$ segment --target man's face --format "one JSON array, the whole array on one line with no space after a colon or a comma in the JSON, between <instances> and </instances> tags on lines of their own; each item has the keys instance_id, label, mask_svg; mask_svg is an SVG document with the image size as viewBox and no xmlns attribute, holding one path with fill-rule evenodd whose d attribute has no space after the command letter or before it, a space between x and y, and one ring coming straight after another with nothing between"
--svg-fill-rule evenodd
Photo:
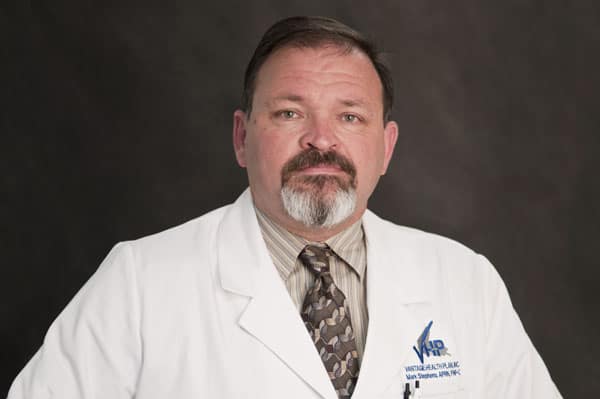
<instances>
[{"instance_id":1,"label":"man's face","mask_svg":"<svg viewBox=\"0 0 600 399\"><path fill-rule=\"evenodd\" d=\"M234 143L238 164L247 168L250 185L255 205L284 226L294 222L283 206L282 189L309 195L326 203L342 192L355 192L356 205L342 224L351 224L361 216L380 176L386 171L397 136L397 125L393 122L383 124L382 86L376 71L367 56L356 50L345 52L336 47L326 46L317 48L282 48L273 53L261 67L256 80L252 111L250 116L239 110L234 113Z\"/></svg>"}]
</instances>

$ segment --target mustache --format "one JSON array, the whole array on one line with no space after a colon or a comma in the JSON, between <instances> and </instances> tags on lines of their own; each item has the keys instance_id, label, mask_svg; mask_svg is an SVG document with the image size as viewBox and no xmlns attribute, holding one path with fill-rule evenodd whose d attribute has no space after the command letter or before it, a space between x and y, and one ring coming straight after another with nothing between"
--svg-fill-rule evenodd
<instances>
[{"instance_id":1,"label":"mustache","mask_svg":"<svg viewBox=\"0 0 600 399\"><path fill-rule=\"evenodd\" d=\"M339 167L342 171L346 173L354 180L356 176L356 169L353 163L346 157L334 151L321 152L314 148L308 148L289 160L284 166L282 170L282 182L284 183L288 181L292 173L311 167L314 167L322 165Z\"/></svg>"}]
</instances>

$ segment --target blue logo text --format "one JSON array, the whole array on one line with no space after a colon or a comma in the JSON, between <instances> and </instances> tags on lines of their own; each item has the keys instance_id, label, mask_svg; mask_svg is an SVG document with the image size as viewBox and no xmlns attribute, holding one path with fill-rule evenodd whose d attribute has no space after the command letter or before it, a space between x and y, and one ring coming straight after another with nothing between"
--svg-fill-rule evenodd
<instances>
[{"instance_id":1,"label":"blue logo text","mask_svg":"<svg viewBox=\"0 0 600 399\"><path fill-rule=\"evenodd\" d=\"M442 339L430 340L429 336L431 327L434 321L430 321L420 336L417 341L417 346L412 346L422 364L424 363L424 359L425 355L428 357L432 355L435 356L440 356L448 354L447 349Z\"/></svg>"}]
</instances>

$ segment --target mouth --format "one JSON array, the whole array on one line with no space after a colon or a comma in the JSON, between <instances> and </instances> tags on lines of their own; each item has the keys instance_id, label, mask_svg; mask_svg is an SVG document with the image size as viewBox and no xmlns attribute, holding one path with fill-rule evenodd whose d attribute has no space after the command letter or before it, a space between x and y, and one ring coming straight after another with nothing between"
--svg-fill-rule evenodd
<instances>
[{"instance_id":1,"label":"mouth","mask_svg":"<svg viewBox=\"0 0 600 399\"><path fill-rule=\"evenodd\" d=\"M303 174L310 175L333 174L339 174L346 173L339 166L330 164L319 164L315 165L309 166L298 170L298 172Z\"/></svg>"}]
</instances>

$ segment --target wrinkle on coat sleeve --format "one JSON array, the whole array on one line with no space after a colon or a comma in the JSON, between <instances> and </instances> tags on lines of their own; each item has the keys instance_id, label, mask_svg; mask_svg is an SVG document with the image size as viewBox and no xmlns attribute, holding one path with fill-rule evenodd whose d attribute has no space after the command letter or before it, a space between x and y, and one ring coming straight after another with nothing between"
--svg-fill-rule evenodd
<instances>
[{"instance_id":1,"label":"wrinkle on coat sleeve","mask_svg":"<svg viewBox=\"0 0 600 399\"><path fill-rule=\"evenodd\" d=\"M44 399L49 398L72 399L105 398L118 399L133 398L141 362L140 307L138 284L133 254L129 244L122 243L115 246L97 270L52 324L46 335L42 346L13 382L7 399Z\"/></svg>"},{"instance_id":2,"label":"wrinkle on coat sleeve","mask_svg":"<svg viewBox=\"0 0 600 399\"><path fill-rule=\"evenodd\" d=\"M496 270L485 257L479 255L481 266L487 269L487 277L485 283L485 299L484 304L486 342L485 355L486 362L485 385L490 398L561 398L560 394L552 380L544 363L527 334L512 304L506 287Z\"/></svg>"}]
</instances>

